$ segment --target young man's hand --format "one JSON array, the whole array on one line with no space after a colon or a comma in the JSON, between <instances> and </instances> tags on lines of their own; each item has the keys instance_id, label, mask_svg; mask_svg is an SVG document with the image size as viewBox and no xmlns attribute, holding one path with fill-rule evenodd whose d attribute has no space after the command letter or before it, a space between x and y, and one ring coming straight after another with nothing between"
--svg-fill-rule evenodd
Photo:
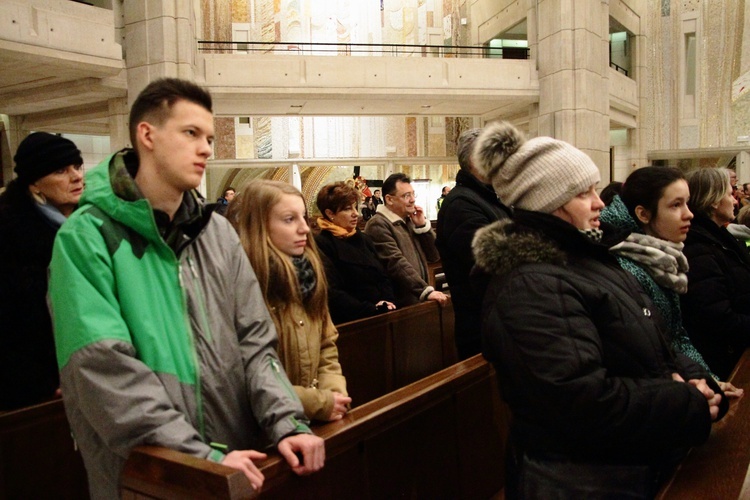
<instances>
[{"instance_id":1,"label":"young man's hand","mask_svg":"<svg viewBox=\"0 0 750 500\"><path fill-rule=\"evenodd\" d=\"M278 445L278 451L286 460L296 474L301 475L307 475L319 470L324 466L325 458L325 448L323 439L317 436L309 434L297 434L285 438L280 441ZM301 463L298 454L302 454L302 461Z\"/></svg>"},{"instance_id":2,"label":"young man's hand","mask_svg":"<svg viewBox=\"0 0 750 500\"><path fill-rule=\"evenodd\" d=\"M264 476L253 462L253 460L261 460L267 458L266 454L253 450L235 450L226 455L222 461L222 464L242 471L246 476L255 490L260 493L264 480Z\"/></svg>"}]
</instances>

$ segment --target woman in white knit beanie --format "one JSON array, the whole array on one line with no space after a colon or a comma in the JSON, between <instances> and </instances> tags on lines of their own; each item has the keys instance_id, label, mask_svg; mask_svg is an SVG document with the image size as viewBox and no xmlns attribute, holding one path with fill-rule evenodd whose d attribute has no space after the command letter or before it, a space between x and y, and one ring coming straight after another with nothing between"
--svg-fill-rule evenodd
<instances>
[{"instance_id":1,"label":"woman in white knit beanie","mask_svg":"<svg viewBox=\"0 0 750 500\"><path fill-rule=\"evenodd\" d=\"M494 364L502 392L513 414L506 491L506 498L653 498L663 480L688 449L707 440L712 423L726 413L727 405L718 386L702 367L683 356L675 355L661 337L662 320L636 280L621 269L608 249L626 237L598 221L603 205L596 192L600 171L587 155L566 142L544 137L527 140L513 125L502 122L488 125L478 137L473 156L474 164L485 172L501 200L514 208L513 220L497 222L478 231L473 242L478 278L490 280L484 302L482 329L484 356Z\"/></svg>"}]
</instances>

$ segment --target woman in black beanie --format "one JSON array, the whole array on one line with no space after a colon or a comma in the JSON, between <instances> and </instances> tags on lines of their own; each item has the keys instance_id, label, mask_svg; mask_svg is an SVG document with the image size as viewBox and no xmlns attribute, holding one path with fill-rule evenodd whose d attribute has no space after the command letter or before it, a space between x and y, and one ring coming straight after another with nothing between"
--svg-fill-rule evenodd
<instances>
[{"instance_id":1,"label":"woman in black beanie","mask_svg":"<svg viewBox=\"0 0 750 500\"><path fill-rule=\"evenodd\" d=\"M47 271L57 230L76 207L83 192L83 161L80 152L73 142L62 137L44 132L38 132L30 135L21 142L14 158L18 177L12 181L0 197L0 411L8 411L43 402L54 398L60 385L50 317L46 302L47 284Z\"/></svg>"}]
</instances>

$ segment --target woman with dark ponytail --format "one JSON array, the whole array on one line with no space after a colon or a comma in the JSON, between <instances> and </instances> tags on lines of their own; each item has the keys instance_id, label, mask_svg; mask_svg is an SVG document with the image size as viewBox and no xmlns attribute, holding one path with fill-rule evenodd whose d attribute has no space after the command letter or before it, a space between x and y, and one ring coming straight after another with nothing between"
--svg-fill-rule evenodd
<instances>
[{"instance_id":1,"label":"woman with dark ponytail","mask_svg":"<svg viewBox=\"0 0 750 500\"><path fill-rule=\"evenodd\" d=\"M690 194L687 182L681 171L675 168L650 166L634 170L626 180L619 196L615 196L611 204L602 210L601 219L621 229L632 232L626 240L611 249L624 269L634 275L653 302L667 325L665 332L668 341L676 352L684 354L710 371L709 367L701 354L693 345L683 325L679 297L688 291L688 261L683 252L684 242L688 235L693 215L688 206ZM719 382L727 397L738 397L744 392L725 382Z\"/></svg>"}]
</instances>

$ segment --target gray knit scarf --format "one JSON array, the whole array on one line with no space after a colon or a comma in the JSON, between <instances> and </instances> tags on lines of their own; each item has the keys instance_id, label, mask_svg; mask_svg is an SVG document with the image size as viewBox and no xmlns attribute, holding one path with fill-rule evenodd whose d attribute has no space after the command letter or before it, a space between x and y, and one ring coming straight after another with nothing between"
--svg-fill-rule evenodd
<instances>
[{"instance_id":1,"label":"gray knit scarf","mask_svg":"<svg viewBox=\"0 0 750 500\"><path fill-rule=\"evenodd\" d=\"M681 294L686 293L688 281L686 274L688 270L688 261L682 251L684 243L675 243L651 236L632 232L624 241L610 248L613 254L633 260L642 266L651 276L657 284Z\"/></svg>"}]
</instances>

